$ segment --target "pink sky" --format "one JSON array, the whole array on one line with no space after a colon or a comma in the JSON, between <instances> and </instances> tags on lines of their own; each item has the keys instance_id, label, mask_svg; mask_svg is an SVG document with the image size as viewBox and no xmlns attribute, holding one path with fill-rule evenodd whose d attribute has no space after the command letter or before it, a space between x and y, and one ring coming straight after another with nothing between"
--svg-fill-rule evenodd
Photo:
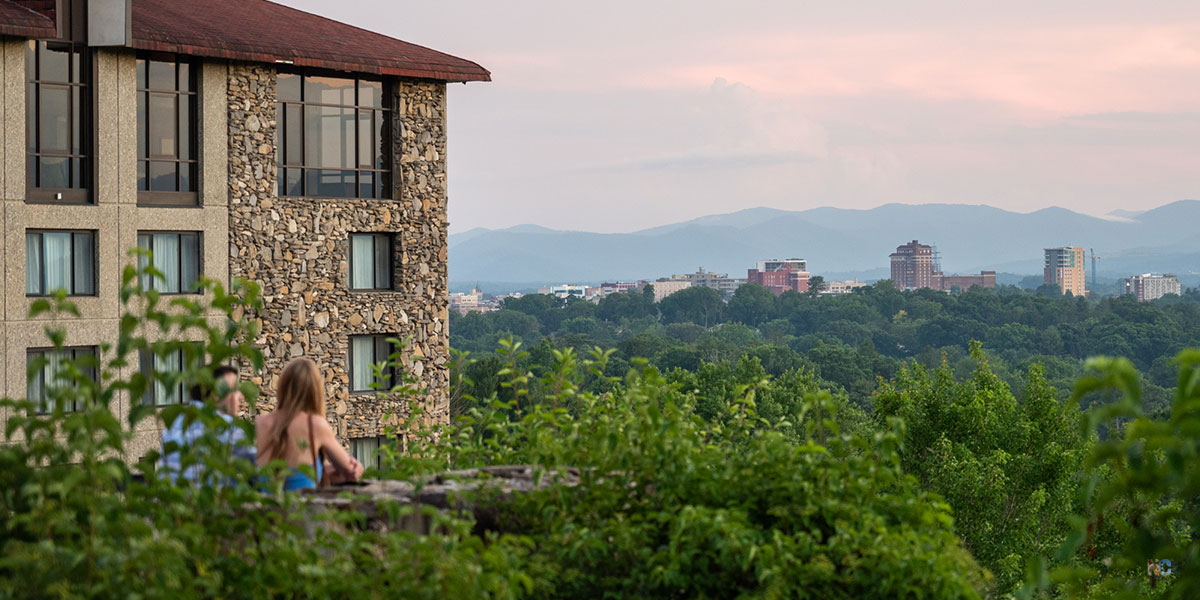
<instances>
[{"instance_id":1,"label":"pink sky","mask_svg":"<svg viewBox=\"0 0 1200 600\"><path fill-rule=\"evenodd\" d=\"M1200 3L1176 1L1142 3L1069 0L1055 3L1012 1L986 8L950 1L842 3L670 1L585 3L553 1L398 3L388 0L328 2L289 0L284 3L474 60L493 71L494 83L450 86L450 187L452 231L530 223L565 229L628 231L708 214L758 206L798 209L829 205L860 209L894 201L985 203L1022 212L1055 205L1099 215L1118 208L1137 210L1200 195Z\"/></svg>"}]
</instances>

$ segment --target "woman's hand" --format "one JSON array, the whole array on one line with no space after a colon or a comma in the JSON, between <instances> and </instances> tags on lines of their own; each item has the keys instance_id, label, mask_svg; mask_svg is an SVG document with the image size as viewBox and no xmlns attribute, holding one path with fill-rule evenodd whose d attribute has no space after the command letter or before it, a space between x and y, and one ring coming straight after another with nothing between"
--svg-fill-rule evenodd
<instances>
[{"instance_id":1,"label":"woman's hand","mask_svg":"<svg viewBox=\"0 0 1200 600\"><path fill-rule=\"evenodd\" d=\"M364 468L360 461L353 457L349 457L350 464L350 468L348 472L340 470L331 465L329 479L331 484L338 484L354 482L359 480L364 472Z\"/></svg>"}]
</instances>

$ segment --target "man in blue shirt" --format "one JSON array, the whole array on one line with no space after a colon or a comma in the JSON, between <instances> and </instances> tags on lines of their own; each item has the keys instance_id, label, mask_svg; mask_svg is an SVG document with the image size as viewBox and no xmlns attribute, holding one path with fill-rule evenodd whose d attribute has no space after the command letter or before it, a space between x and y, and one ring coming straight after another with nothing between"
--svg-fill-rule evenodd
<instances>
[{"instance_id":1,"label":"man in blue shirt","mask_svg":"<svg viewBox=\"0 0 1200 600\"><path fill-rule=\"evenodd\" d=\"M231 456L240 460L247 460L251 466L256 464L256 447L251 443L247 443L244 431L233 421L241 411L244 396L237 390L238 372L233 366L221 365L213 369L213 377L219 391L225 392L224 396L216 400L216 391L206 393L202 386L194 386L191 390L191 405L203 410L206 400L216 401L217 414L228 424L220 433L221 441L229 447ZM194 442L205 434L206 424L200 419L188 421L182 412L164 431L162 438L163 450L158 469L174 483L178 484L180 477L196 485L201 483L202 464L191 464L183 469L181 465L180 448L189 448L195 453ZM213 485L222 485L222 481L213 481ZM168 451L168 445L174 443L173 447Z\"/></svg>"}]
</instances>

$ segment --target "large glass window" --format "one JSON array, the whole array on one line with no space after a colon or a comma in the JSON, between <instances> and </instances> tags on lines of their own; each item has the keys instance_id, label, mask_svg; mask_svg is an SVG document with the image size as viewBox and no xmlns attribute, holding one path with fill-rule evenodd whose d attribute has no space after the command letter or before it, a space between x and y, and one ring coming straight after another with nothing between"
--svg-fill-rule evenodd
<instances>
[{"instance_id":1,"label":"large glass window","mask_svg":"<svg viewBox=\"0 0 1200 600\"><path fill-rule=\"evenodd\" d=\"M176 294L199 293L196 285L202 271L201 250L201 234L197 232L138 232L138 248L150 251L154 268L162 275L158 277L144 275L142 285L144 289L154 289L161 293ZM149 265L150 256L141 255L141 264L143 268Z\"/></svg>"},{"instance_id":2,"label":"large glass window","mask_svg":"<svg viewBox=\"0 0 1200 600\"><path fill-rule=\"evenodd\" d=\"M390 174L388 110L382 82L360 79L317 76L295 73L279 73L277 81L277 120L276 137L279 195L339 198L390 198Z\"/></svg>"},{"instance_id":3,"label":"large glass window","mask_svg":"<svg viewBox=\"0 0 1200 600\"><path fill-rule=\"evenodd\" d=\"M195 67L190 63L172 56L156 54L137 58L137 90L138 178L139 202L144 203L193 205L197 203L196 103Z\"/></svg>"},{"instance_id":4,"label":"large glass window","mask_svg":"<svg viewBox=\"0 0 1200 600\"><path fill-rule=\"evenodd\" d=\"M26 43L27 159L27 184L29 201L87 202L91 178L90 150L91 146L91 110L89 82L91 78L90 55L85 48L65 43L31 40Z\"/></svg>"},{"instance_id":5,"label":"large glass window","mask_svg":"<svg viewBox=\"0 0 1200 600\"><path fill-rule=\"evenodd\" d=\"M27 352L27 365L32 369L28 374L27 389L27 399L33 402L40 413L49 413L54 411L58 403L56 392L73 383L67 379L65 362L93 358L97 356L95 347L69 347L60 349L32 349ZM91 364L83 365L76 363L83 374L93 380L97 379L95 366ZM81 400L63 401L62 406L65 411L76 411L84 408ZM45 359L42 367L32 371L37 359Z\"/></svg>"},{"instance_id":6,"label":"large glass window","mask_svg":"<svg viewBox=\"0 0 1200 600\"><path fill-rule=\"evenodd\" d=\"M366 468L379 468L381 449L394 444L394 440L390 440L387 436L373 436L375 437L350 438L350 454L359 461Z\"/></svg>"},{"instance_id":7,"label":"large glass window","mask_svg":"<svg viewBox=\"0 0 1200 600\"><path fill-rule=\"evenodd\" d=\"M172 375L183 371L184 357L183 349L176 349L162 356L148 350L140 350L139 355L139 371L147 378L148 384L142 399L143 404L150 406L160 406L183 403L185 396L185 387L182 379L172 385L168 385L161 380L162 375Z\"/></svg>"},{"instance_id":8,"label":"large glass window","mask_svg":"<svg viewBox=\"0 0 1200 600\"><path fill-rule=\"evenodd\" d=\"M393 345L387 341L390 335L369 335L367 336L351 336L350 341L349 366L350 374L350 389L351 393L360 392L371 392L377 389L387 389L396 383L393 371L390 366L385 366L381 372L382 378L376 378L372 365L387 363L389 355L393 353ZM382 388L371 388L372 384L378 382Z\"/></svg>"},{"instance_id":9,"label":"large glass window","mask_svg":"<svg viewBox=\"0 0 1200 600\"><path fill-rule=\"evenodd\" d=\"M392 268L393 236L389 234L350 234L350 288L354 290L383 290L392 289Z\"/></svg>"},{"instance_id":10,"label":"large glass window","mask_svg":"<svg viewBox=\"0 0 1200 600\"><path fill-rule=\"evenodd\" d=\"M97 268L95 238L95 231L52 231L26 230L25 258L26 296L39 296L48 295L60 289L66 290L68 295L94 295L96 291L96 272Z\"/></svg>"}]
</instances>

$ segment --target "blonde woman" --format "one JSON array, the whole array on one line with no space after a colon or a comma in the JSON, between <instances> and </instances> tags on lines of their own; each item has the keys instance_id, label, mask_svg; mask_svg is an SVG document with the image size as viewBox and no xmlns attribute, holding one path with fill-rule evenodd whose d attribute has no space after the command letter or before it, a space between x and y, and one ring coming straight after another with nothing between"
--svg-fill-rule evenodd
<instances>
[{"instance_id":1,"label":"blonde woman","mask_svg":"<svg viewBox=\"0 0 1200 600\"><path fill-rule=\"evenodd\" d=\"M272 413L258 417L256 421L256 444L258 451L258 464L262 466L274 460L283 460L292 470L283 484L286 491L319 487L323 478L330 483L356 482L362 475L363 466L338 443L331 427L325 417L325 394L324 381L315 362L303 357L291 360L281 373L277 388L277 409ZM316 480L299 469L300 465L309 465L315 470Z\"/></svg>"}]
</instances>

